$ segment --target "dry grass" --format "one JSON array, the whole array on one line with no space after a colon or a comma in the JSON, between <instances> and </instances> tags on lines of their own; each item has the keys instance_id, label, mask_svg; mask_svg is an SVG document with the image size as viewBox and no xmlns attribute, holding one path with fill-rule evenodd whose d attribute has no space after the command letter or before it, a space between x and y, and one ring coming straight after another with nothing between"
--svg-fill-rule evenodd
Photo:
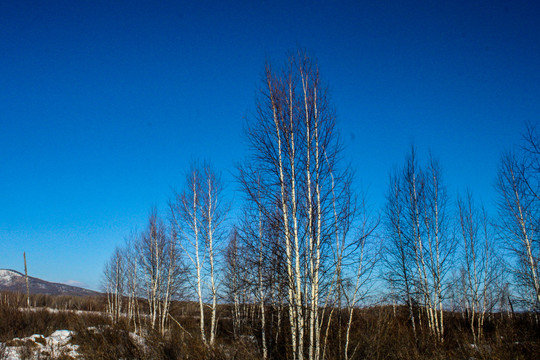
<instances>
[{"instance_id":1,"label":"dry grass","mask_svg":"<svg viewBox=\"0 0 540 360\"><path fill-rule=\"evenodd\" d=\"M46 307L59 303L64 309L69 305L76 309L84 308L94 312L76 312L64 311L53 312L45 310L27 311L21 309L23 297L15 294L0 294L0 342L37 334L49 335L57 329L75 330L74 343L80 345L79 352L87 359L214 359L218 360L235 359L260 359L260 324L255 320L247 323L242 334L234 339L228 306L221 307L217 343L213 349L207 348L200 339L197 309L193 303L177 302L172 305L172 315L182 323L182 329L172 322L166 337L145 329L144 339L133 336L134 329L125 321L113 325L108 316L95 311L104 305L95 299L41 298L39 304ZM415 339L404 308L398 308L395 316L391 307L374 307L356 311L350 335L349 355L351 359L486 359L537 359L540 352L540 327L529 314L517 314L511 318L494 313L488 317L484 328L485 338L475 346L467 321L459 313L445 313L445 342L438 342L423 328ZM344 359L343 347L347 314L335 310L328 339L328 344L324 351L327 359ZM286 327L287 321L282 321L282 329L272 329L279 332L279 342L269 341L269 354L271 359L283 359L290 357L289 334ZM29 351L29 345L21 347L21 351ZM4 349L0 346L0 359L2 359Z\"/></svg>"}]
</instances>

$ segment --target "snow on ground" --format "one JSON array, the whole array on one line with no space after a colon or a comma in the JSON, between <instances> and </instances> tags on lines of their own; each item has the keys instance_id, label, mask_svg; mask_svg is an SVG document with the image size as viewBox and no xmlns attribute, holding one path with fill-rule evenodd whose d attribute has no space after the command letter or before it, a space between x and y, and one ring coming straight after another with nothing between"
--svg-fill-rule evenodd
<instances>
[{"instance_id":1,"label":"snow on ground","mask_svg":"<svg viewBox=\"0 0 540 360\"><path fill-rule=\"evenodd\" d=\"M94 315L101 315L110 316L110 314L103 312L95 311L81 310L59 309L52 308L48 307L33 307L29 308L25 307L21 307L17 309L20 311L27 312L31 312L46 311L50 313L71 313L79 315L89 314ZM126 316L128 315L123 315Z\"/></svg>"},{"instance_id":2,"label":"snow on ground","mask_svg":"<svg viewBox=\"0 0 540 360\"><path fill-rule=\"evenodd\" d=\"M81 357L77 350L79 346L74 344L70 344L74 332L70 330L57 330L48 337L39 334L35 334L22 339L16 338L9 342L13 346L6 346L6 360L19 360L25 356L25 351L32 351L32 359L40 359L43 355L47 355L53 358L55 358L61 355L66 355L72 358L76 359Z\"/></svg>"},{"instance_id":3,"label":"snow on ground","mask_svg":"<svg viewBox=\"0 0 540 360\"><path fill-rule=\"evenodd\" d=\"M71 343L74 331L68 330L57 330L47 337L40 334L36 334L23 338L16 338L8 342L4 353L2 352L4 344L0 343L0 360L16 360L27 359L38 360L44 358L56 358L61 355L69 357L73 359L83 359L82 355L78 352L79 346ZM146 349L147 347L145 338L132 332L127 333L131 339L139 348ZM106 328L111 326L108 325L94 327L88 327L88 330L94 333L100 333Z\"/></svg>"}]
</instances>

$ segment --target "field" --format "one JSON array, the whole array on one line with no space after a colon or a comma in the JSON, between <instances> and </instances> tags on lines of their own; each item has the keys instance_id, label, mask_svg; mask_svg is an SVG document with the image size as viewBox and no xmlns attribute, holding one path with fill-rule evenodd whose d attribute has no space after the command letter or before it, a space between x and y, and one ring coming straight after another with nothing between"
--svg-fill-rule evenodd
<instances>
[{"instance_id":1,"label":"field","mask_svg":"<svg viewBox=\"0 0 540 360\"><path fill-rule=\"evenodd\" d=\"M211 349L200 341L197 304L188 302L173 302L171 309L172 321L168 322L165 334L150 330L148 317L141 316L140 325L137 329L122 316L116 324L106 312L106 297L33 296L31 300L32 309L25 308L26 300L24 296L12 293L1 293L0 309L0 359L71 359L75 358L96 359L261 359L260 336L257 309L246 304L245 310L252 313L250 320L242 324L241 331L235 335L233 330L231 306L221 304L218 308L219 319L216 343ZM349 359L536 359L540 350L540 329L536 317L531 314L489 314L484 325L484 340L475 344L466 318L461 314L445 313L446 331L444 342L438 342L425 331L420 330L416 340L407 319L407 310L403 307L380 306L356 310L350 336ZM343 347L346 313L333 309L333 325L329 328L324 354L325 359L344 359ZM287 342L287 327L283 326L279 331L271 334L268 357L274 359L293 359L290 347ZM269 317L273 315L272 310L268 309Z\"/></svg>"}]
</instances>

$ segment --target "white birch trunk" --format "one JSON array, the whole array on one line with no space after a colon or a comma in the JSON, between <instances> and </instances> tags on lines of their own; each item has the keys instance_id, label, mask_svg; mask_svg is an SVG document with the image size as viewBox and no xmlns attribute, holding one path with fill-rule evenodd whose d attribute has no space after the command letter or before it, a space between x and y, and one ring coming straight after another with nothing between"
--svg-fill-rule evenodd
<instances>
[{"instance_id":1,"label":"white birch trunk","mask_svg":"<svg viewBox=\"0 0 540 360\"><path fill-rule=\"evenodd\" d=\"M273 85L270 72L267 72L267 84L269 88L269 93L271 98L274 126L275 124L276 138L278 149L278 160L280 187L282 214L284 226L286 254L286 263L288 278L289 319L291 330L291 337L293 352L293 360L297 360L297 347L296 349L297 329L296 310L294 306L294 289L292 281L293 279L292 256L291 235L289 227L289 222L288 207L286 201L286 187L283 162L282 157L282 145L280 128L277 105L273 95Z\"/></svg>"}]
</instances>

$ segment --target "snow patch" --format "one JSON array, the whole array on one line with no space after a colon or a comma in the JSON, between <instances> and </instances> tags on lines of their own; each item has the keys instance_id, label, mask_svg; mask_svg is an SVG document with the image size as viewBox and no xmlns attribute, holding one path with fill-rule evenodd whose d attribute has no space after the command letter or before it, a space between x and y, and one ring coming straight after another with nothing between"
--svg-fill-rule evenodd
<instances>
[{"instance_id":1,"label":"snow patch","mask_svg":"<svg viewBox=\"0 0 540 360\"><path fill-rule=\"evenodd\" d=\"M47 338L47 344L52 345L58 346L59 345L64 345L68 343L71 339L73 334L73 331L67 330L58 330L53 333Z\"/></svg>"},{"instance_id":2,"label":"snow patch","mask_svg":"<svg viewBox=\"0 0 540 360\"><path fill-rule=\"evenodd\" d=\"M0 272L0 284L3 285L7 285L11 284L14 280L14 279L23 277L22 276L22 275L16 272L11 270L1 269Z\"/></svg>"},{"instance_id":3,"label":"snow patch","mask_svg":"<svg viewBox=\"0 0 540 360\"><path fill-rule=\"evenodd\" d=\"M44 356L54 358L56 358L62 355L76 359L81 357L78 351L79 346L74 344L70 344L74 332L70 330L57 330L48 337L45 337L40 334L35 334L25 338L20 339L16 338L11 341L23 343L31 342L30 352L32 352L31 359L39 359ZM6 360L20 360L25 346L18 344L14 346L6 346Z\"/></svg>"}]
</instances>

